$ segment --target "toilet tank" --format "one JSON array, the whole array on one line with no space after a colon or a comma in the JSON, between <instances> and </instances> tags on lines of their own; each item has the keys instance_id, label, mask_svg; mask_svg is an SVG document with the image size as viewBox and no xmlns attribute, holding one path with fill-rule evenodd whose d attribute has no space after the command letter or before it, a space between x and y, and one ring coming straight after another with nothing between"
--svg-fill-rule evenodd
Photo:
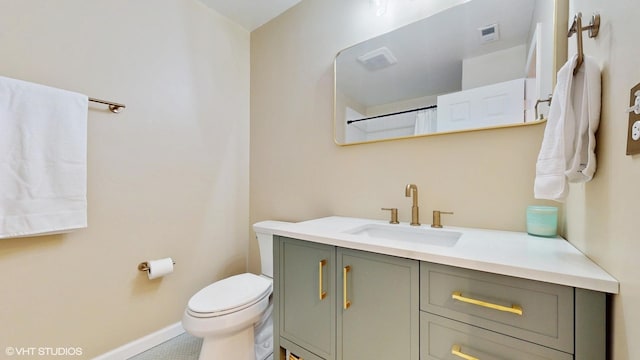
<instances>
[{"instance_id":1,"label":"toilet tank","mask_svg":"<svg viewBox=\"0 0 640 360\"><path fill-rule=\"evenodd\" d=\"M256 236L258 242L261 262L261 274L273 278L273 228L290 223L277 221L264 221L254 224L253 226Z\"/></svg>"}]
</instances>

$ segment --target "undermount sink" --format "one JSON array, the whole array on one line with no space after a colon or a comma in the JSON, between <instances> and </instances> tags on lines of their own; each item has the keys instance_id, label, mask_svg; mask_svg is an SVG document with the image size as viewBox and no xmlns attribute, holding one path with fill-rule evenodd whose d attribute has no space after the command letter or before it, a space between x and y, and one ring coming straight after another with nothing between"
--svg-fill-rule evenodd
<instances>
[{"instance_id":1,"label":"undermount sink","mask_svg":"<svg viewBox=\"0 0 640 360\"><path fill-rule=\"evenodd\" d=\"M422 244L451 247L456 244L462 233L455 231L443 230L439 230L421 227L413 227L398 225L372 224L367 224L350 230L345 231L345 233L373 238L384 239L388 240L410 242L416 244Z\"/></svg>"}]
</instances>

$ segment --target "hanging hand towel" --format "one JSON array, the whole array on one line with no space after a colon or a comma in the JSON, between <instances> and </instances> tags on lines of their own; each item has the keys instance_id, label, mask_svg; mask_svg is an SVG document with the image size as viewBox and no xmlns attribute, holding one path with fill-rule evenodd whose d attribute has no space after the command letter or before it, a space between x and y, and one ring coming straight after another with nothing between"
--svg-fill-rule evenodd
<instances>
[{"instance_id":1,"label":"hanging hand towel","mask_svg":"<svg viewBox=\"0 0 640 360\"><path fill-rule=\"evenodd\" d=\"M0 78L0 238L40 235L63 232L87 226L86 175L86 154L88 97L80 94L4 77Z\"/></svg>"},{"instance_id":2,"label":"hanging hand towel","mask_svg":"<svg viewBox=\"0 0 640 360\"><path fill-rule=\"evenodd\" d=\"M569 182L576 183L589 181L593 178L596 168L595 146L596 146L595 134L599 126L601 106L601 74L600 69L596 61L589 56L585 56L583 65L574 77L574 83L572 96L573 100L573 108L576 120L576 131L574 136L575 150L569 159L568 166L565 173Z\"/></svg>"},{"instance_id":3,"label":"hanging hand towel","mask_svg":"<svg viewBox=\"0 0 640 360\"><path fill-rule=\"evenodd\" d=\"M536 176L534 186L534 194L536 199L548 199L563 202L568 194L568 186L567 181L582 182L591 180L596 169L595 151L595 134L599 123L601 100L600 96L601 90L600 70L595 60L589 57L584 57L584 62L574 78L573 71L577 63L577 55L574 55L558 72L557 82L536 167Z\"/></svg>"}]
</instances>

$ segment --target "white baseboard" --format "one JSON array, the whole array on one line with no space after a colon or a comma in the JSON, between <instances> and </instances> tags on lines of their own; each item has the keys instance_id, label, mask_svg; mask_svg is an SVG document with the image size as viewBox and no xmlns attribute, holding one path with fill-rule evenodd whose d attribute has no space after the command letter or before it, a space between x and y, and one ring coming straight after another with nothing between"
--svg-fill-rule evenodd
<instances>
[{"instance_id":1,"label":"white baseboard","mask_svg":"<svg viewBox=\"0 0 640 360\"><path fill-rule=\"evenodd\" d=\"M117 348L94 358L93 360L121 360L130 358L179 335L185 332L181 325L181 321L171 325Z\"/></svg>"}]
</instances>

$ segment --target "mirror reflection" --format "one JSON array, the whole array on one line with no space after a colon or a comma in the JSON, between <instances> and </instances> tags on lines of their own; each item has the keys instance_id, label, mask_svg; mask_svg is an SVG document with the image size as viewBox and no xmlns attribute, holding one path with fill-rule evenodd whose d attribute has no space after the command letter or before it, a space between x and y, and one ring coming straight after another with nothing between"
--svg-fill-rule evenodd
<instances>
[{"instance_id":1,"label":"mirror reflection","mask_svg":"<svg viewBox=\"0 0 640 360\"><path fill-rule=\"evenodd\" d=\"M554 0L470 0L429 17L343 50L335 58L335 96L334 103L335 139L338 144L349 144L446 132L519 124L536 121L535 100L548 98L553 86L554 30ZM540 107L540 113L546 113L546 108Z\"/></svg>"}]
</instances>

